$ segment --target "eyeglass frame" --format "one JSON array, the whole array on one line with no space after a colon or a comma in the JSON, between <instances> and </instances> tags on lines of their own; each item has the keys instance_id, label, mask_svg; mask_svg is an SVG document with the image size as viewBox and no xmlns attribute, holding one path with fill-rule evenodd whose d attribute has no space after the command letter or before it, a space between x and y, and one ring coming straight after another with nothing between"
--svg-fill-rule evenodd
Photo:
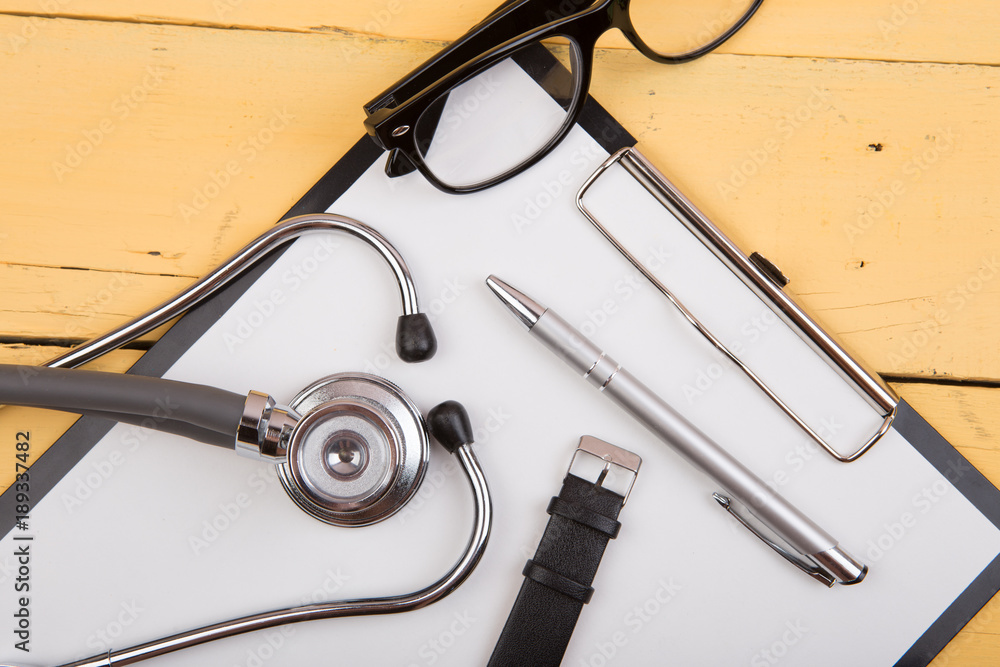
<instances>
[{"instance_id":1,"label":"eyeglass frame","mask_svg":"<svg viewBox=\"0 0 1000 667\"><path fill-rule=\"evenodd\" d=\"M465 194L484 190L510 179L540 161L564 139L575 123L588 97L596 42L609 30L617 27L640 53L659 64L678 64L697 59L719 47L743 27L757 11L764 0L753 0L743 16L719 36L698 48L678 54L661 54L647 45L634 28L629 12L630 0L601 0L580 11L550 20L554 11L545 0L511 0L502 5L461 37L394 84L366 105L364 127L377 145L390 152L385 172L391 179L417 170L436 188L450 194ZM574 95L562 125L549 141L523 162L492 178L468 186L455 186L442 182L427 165L417 145L416 128L418 121L431 104L464 81L477 75L521 49L551 37L563 37L572 43L570 53L574 60ZM592 0L568 0L574 4L585 4Z\"/></svg>"}]
</instances>

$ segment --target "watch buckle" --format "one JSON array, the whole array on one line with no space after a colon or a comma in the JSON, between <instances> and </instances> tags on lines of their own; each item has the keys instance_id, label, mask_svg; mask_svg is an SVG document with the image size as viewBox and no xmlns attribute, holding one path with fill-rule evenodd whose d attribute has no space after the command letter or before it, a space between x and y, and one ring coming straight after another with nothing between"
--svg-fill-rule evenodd
<instances>
[{"instance_id":1,"label":"watch buckle","mask_svg":"<svg viewBox=\"0 0 1000 667\"><path fill-rule=\"evenodd\" d=\"M604 488L610 474L612 479L616 478L612 468L625 471L631 476L624 494L614 489L608 488L608 490L624 496L623 505L627 503L641 464L641 458L636 454L589 435L581 436L579 444L573 455L568 472L573 475L592 482L596 486ZM590 473L582 471L584 464L577 465L580 452L603 461L603 468L595 476L593 466L590 466Z\"/></svg>"}]
</instances>

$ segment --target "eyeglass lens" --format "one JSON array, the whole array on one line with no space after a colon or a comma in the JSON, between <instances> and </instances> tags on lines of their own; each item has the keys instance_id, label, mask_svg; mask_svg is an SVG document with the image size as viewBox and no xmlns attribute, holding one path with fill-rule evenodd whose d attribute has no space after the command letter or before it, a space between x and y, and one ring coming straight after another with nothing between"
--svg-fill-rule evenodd
<instances>
[{"instance_id":1,"label":"eyeglass lens","mask_svg":"<svg viewBox=\"0 0 1000 667\"><path fill-rule=\"evenodd\" d=\"M487 68L474 71L427 107L414 125L414 138L421 157L428 170L442 183L452 188L466 188L485 184L518 169L547 147L569 122L569 112L575 100L583 95L580 47L571 39L557 38L527 45ZM712 43L741 21L754 4L754 0L631 0L628 10L635 32L647 46L664 55L676 55L690 52Z\"/></svg>"},{"instance_id":2,"label":"eyeglass lens","mask_svg":"<svg viewBox=\"0 0 1000 667\"><path fill-rule=\"evenodd\" d=\"M572 42L562 44L534 43L520 49L498 63L465 79L431 104L419 118L414 128L414 137L424 162L437 179L452 187L467 187L486 182L521 166L545 147L568 121L570 107L580 92L578 47Z\"/></svg>"},{"instance_id":3,"label":"eyeglass lens","mask_svg":"<svg viewBox=\"0 0 1000 667\"><path fill-rule=\"evenodd\" d=\"M652 49L663 55L675 55L692 51L709 44L721 36L739 21L752 8L753 0L631 0L628 11L637 34Z\"/></svg>"}]
</instances>

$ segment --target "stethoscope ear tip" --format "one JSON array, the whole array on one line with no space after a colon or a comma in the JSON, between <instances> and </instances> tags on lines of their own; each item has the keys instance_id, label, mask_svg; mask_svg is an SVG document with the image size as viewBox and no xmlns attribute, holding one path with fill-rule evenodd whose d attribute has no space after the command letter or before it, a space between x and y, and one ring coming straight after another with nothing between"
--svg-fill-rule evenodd
<instances>
[{"instance_id":1,"label":"stethoscope ear tip","mask_svg":"<svg viewBox=\"0 0 1000 667\"><path fill-rule=\"evenodd\" d=\"M464 445L471 445L474 441L473 429L468 413L462 404L453 400L448 400L431 409L427 416L427 424L430 434L451 453L455 453L458 448Z\"/></svg>"},{"instance_id":2,"label":"stethoscope ear tip","mask_svg":"<svg viewBox=\"0 0 1000 667\"><path fill-rule=\"evenodd\" d=\"M433 357L437 349L437 341L428 317L423 312L400 316L397 323L396 342L396 350L400 359L408 363L420 362L425 361Z\"/></svg>"}]
</instances>

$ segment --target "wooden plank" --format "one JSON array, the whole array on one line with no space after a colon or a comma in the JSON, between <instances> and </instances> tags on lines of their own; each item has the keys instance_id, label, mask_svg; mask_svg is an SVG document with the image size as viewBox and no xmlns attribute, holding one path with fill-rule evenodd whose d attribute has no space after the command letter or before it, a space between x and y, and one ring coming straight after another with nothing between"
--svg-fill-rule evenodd
<instances>
[{"instance_id":1,"label":"wooden plank","mask_svg":"<svg viewBox=\"0 0 1000 667\"><path fill-rule=\"evenodd\" d=\"M1000 594L992 599L942 651L931 663L929 667L980 667L1000 664L1000 642L997 637L1000 633Z\"/></svg>"},{"instance_id":2,"label":"wooden plank","mask_svg":"<svg viewBox=\"0 0 1000 667\"><path fill-rule=\"evenodd\" d=\"M991 332L1000 324L1000 281L994 280L998 229L993 173L1000 157L1000 69L989 67L719 55L682 67L658 68L632 52L603 51L598 54L593 92L640 140L650 157L747 250L759 250L783 268L793 281L789 289L881 373L1000 378ZM376 91L440 47L439 43L374 39L352 35L242 31L0 16L0 34L22 32L30 23L41 21L34 39L20 51L0 53L7 93L0 101L7 128L5 160L0 165L0 263L6 263L4 295L22 313L36 297L35 267L71 267L147 276L135 280L140 295L116 300L101 316L101 323L143 310L186 281L203 274L273 222L362 135L360 106ZM25 336L53 336L73 325L73 308L91 298L76 271L49 282L38 313L10 327Z\"/></svg>"},{"instance_id":3,"label":"wooden plank","mask_svg":"<svg viewBox=\"0 0 1000 667\"><path fill-rule=\"evenodd\" d=\"M13 364L39 365L52 358L71 349L67 347L44 345L0 344L0 363ZM87 370L95 370L111 372L126 372L144 352L138 350L126 349L111 352L84 366Z\"/></svg>"},{"instance_id":4,"label":"wooden plank","mask_svg":"<svg viewBox=\"0 0 1000 667\"><path fill-rule=\"evenodd\" d=\"M435 11L411 0L376 0L372 3L289 2L276 5L228 0L131 3L129 15L111 0L3 0L0 12L76 16L89 21L0 16L0 108L7 130L0 172L0 336L58 338L76 327L95 332L140 312L203 273L270 224L362 134L360 105L484 15L498 0L472 0ZM997 64L999 15L987 0L940 3L845 0L834 9L803 0L769 0L751 26L726 48L727 54L674 68L651 65L632 52L600 51L592 92L639 138L648 154L747 250L760 249L794 278L791 287L821 319L882 372L998 379L1000 370L991 334L1000 323L1000 282L989 274L997 244L995 187L1000 113L996 68L891 62L908 61ZM1000 479L998 390L906 383L895 388L996 484ZM935 666L1000 664L998 601L994 600L934 662ZM12 457L14 432L31 425L36 456L74 420L56 413L5 407L0 413L0 451ZM2 362L38 363L60 351L50 346L0 345ZM98 364L122 372L140 353L122 350ZM135 281L108 300L114 276ZM217 30L148 23L244 27L248 30ZM221 173L233 161L240 171L227 180Z\"/></svg>"},{"instance_id":5,"label":"wooden plank","mask_svg":"<svg viewBox=\"0 0 1000 667\"><path fill-rule=\"evenodd\" d=\"M33 41L19 52L0 55L11 95L3 95L3 115L13 123L7 138L0 190L4 202L0 259L12 263L55 267L64 266L176 276L199 276L272 223L362 135L360 106L375 63L370 57L374 42L333 36L230 31L45 19ZM0 32L19 31L29 19L1 17ZM30 179L37 186L27 192L23 184Z\"/></svg>"},{"instance_id":6,"label":"wooden plank","mask_svg":"<svg viewBox=\"0 0 1000 667\"><path fill-rule=\"evenodd\" d=\"M0 336L8 340L18 338L81 342L118 326L151 308L194 282L193 277L149 275L131 272L84 269L68 269L0 263L0 280L3 317L0 321ZM160 337L154 332L138 339L149 342Z\"/></svg>"},{"instance_id":7,"label":"wooden plank","mask_svg":"<svg viewBox=\"0 0 1000 667\"><path fill-rule=\"evenodd\" d=\"M1000 51L996 47L996 36L1000 31L1000 16L991 0L963 0L952 2L927 2L923 0L844 0L834 6L810 0L767 0L746 30L722 50L744 54L996 64L1000 61ZM453 41L500 4L499 0L478 0L434 5L418 0L374 0L370 2L345 2L310 0L276 3L247 2L240 0L148 0L124 4L111 0L4 0L0 12L218 27L322 33L349 31L387 37ZM606 47L631 48L617 31L601 42ZM585 3L569 0L563 4L571 8Z\"/></svg>"},{"instance_id":8,"label":"wooden plank","mask_svg":"<svg viewBox=\"0 0 1000 667\"><path fill-rule=\"evenodd\" d=\"M792 280L789 288L819 320L880 373L995 378L1000 367L990 333L1000 312L1000 208L987 176L1000 159L996 146L1000 129L985 118L1000 118L1000 72L994 68L723 56L690 65L691 72L643 88L638 82L646 71L636 54L600 53L594 93L637 137L651 159L747 252L757 250L775 262Z\"/></svg>"}]
</instances>

